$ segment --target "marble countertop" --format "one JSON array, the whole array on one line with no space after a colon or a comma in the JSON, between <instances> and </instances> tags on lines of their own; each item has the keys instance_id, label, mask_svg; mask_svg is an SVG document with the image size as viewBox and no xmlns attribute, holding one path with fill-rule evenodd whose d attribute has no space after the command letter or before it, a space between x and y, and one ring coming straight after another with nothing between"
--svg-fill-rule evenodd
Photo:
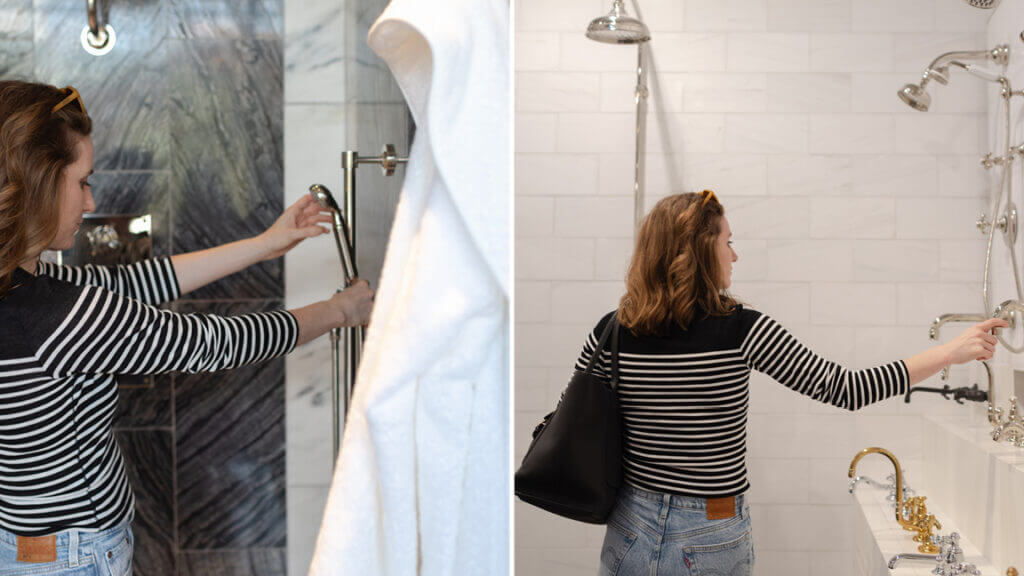
<instances>
[{"instance_id":1,"label":"marble countertop","mask_svg":"<svg viewBox=\"0 0 1024 576\"><path fill-rule=\"evenodd\" d=\"M862 484L857 487L854 495L868 526L872 532L879 552L886 563L897 553L917 553L918 544L912 540L914 533L902 529L895 521L893 507L887 499L888 491ZM984 558L974 544L961 532L961 546L964 551L965 562L973 564L980 570L983 576L1002 576L1002 574ZM887 572L893 576L931 576L935 567L934 563L917 560L904 560L893 570ZM934 514L943 524L942 535L947 535L954 531L960 532L957 526L953 524L938 506L932 506L929 501L929 512Z\"/></svg>"}]
</instances>

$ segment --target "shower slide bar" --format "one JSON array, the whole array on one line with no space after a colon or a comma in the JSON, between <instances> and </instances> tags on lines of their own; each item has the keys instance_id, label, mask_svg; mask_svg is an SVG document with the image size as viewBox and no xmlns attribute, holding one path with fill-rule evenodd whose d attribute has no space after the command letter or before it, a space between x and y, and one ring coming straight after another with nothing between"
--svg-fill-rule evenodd
<instances>
[{"instance_id":1,"label":"shower slide bar","mask_svg":"<svg viewBox=\"0 0 1024 576\"><path fill-rule=\"evenodd\" d=\"M398 164L406 163L408 158L398 156L393 145L385 144L379 156L369 157L360 156L357 151L343 151L341 158L344 180L344 207L339 206L330 192L325 186L318 184L311 185L309 191L323 209L331 211L334 218L334 238L345 275L345 288L358 278L356 263L356 169L363 164L376 164L380 166L384 177L393 175ZM365 331L363 327L333 328L330 333L332 356L331 396L332 402L332 454L335 464L340 449L343 424L349 410L362 350ZM341 352L344 340L344 354Z\"/></svg>"}]
</instances>

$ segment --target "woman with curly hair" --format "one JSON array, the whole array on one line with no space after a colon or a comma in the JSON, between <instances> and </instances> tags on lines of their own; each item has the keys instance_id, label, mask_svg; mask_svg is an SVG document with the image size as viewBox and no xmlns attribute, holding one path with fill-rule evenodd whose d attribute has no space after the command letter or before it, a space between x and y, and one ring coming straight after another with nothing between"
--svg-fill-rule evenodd
<instances>
[{"instance_id":1,"label":"woman with curly hair","mask_svg":"<svg viewBox=\"0 0 1024 576\"><path fill-rule=\"evenodd\" d=\"M601 575L686 575L693 574L750 575L754 561L749 508L746 495L749 485L745 463L750 372L756 370L813 399L852 411L899 394L948 365L991 358L997 341L988 331L1008 324L997 318L972 326L954 340L906 359L859 371L850 371L813 353L770 316L744 306L728 294L733 264L738 260L722 205L712 191L673 195L658 202L640 227L619 308L603 317L588 337L575 368L584 370L606 325L617 317L619 336L619 399L623 423L623 483L616 508L609 519L600 559ZM605 349L596 361L594 373L609 376L611 353Z\"/></svg>"},{"instance_id":2,"label":"woman with curly hair","mask_svg":"<svg viewBox=\"0 0 1024 576\"><path fill-rule=\"evenodd\" d=\"M372 293L364 280L326 300L299 309L228 317L175 313L155 307L259 261L281 256L304 239L326 232L319 224L330 220L307 197L288 208L268 230L256 237L198 252L143 261L129 266L64 267L38 261L42 251L70 249L85 213L95 209L88 177L93 170L92 122L76 89L5 80L0 83L0 574L130 574L132 561L134 500L122 455L110 430L118 399L117 375L217 371L278 357L335 327L366 325L372 306Z\"/></svg>"}]
</instances>

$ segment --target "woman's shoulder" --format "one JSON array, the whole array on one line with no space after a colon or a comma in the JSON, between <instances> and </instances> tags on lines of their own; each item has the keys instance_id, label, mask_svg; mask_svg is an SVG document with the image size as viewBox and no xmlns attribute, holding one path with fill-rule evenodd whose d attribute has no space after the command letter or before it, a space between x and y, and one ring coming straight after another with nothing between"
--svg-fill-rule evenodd
<instances>
[{"instance_id":1,"label":"woman's shoulder","mask_svg":"<svg viewBox=\"0 0 1024 576\"><path fill-rule=\"evenodd\" d=\"M16 274L10 290L0 302L0 326L3 326L1 340L7 345L13 345L16 341L21 344L30 346L43 341L64 322L80 298L85 288L44 275L34 276L28 273Z\"/></svg>"}]
</instances>

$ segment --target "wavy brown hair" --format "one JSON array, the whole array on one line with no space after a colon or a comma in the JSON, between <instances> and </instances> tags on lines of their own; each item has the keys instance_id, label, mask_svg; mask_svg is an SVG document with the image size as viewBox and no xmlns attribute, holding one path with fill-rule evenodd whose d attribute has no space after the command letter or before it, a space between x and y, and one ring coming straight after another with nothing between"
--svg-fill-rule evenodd
<instances>
[{"instance_id":1,"label":"wavy brown hair","mask_svg":"<svg viewBox=\"0 0 1024 576\"><path fill-rule=\"evenodd\" d=\"M28 255L43 252L49 245L59 230L59 215L64 169L75 161L76 135L87 136L91 131L91 120L78 100L55 111L52 110L72 93L50 85L17 81L0 81L0 299L10 288L14 271Z\"/></svg>"},{"instance_id":2,"label":"wavy brown hair","mask_svg":"<svg viewBox=\"0 0 1024 576\"><path fill-rule=\"evenodd\" d=\"M663 334L673 323L685 329L699 316L728 315L739 303L720 287L723 283L716 245L724 209L709 190L701 194L691 193L673 195L659 201L644 220L640 228L626 279L626 293L620 301L619 322L637 335Z\"/></svg>"}]
</instances>

